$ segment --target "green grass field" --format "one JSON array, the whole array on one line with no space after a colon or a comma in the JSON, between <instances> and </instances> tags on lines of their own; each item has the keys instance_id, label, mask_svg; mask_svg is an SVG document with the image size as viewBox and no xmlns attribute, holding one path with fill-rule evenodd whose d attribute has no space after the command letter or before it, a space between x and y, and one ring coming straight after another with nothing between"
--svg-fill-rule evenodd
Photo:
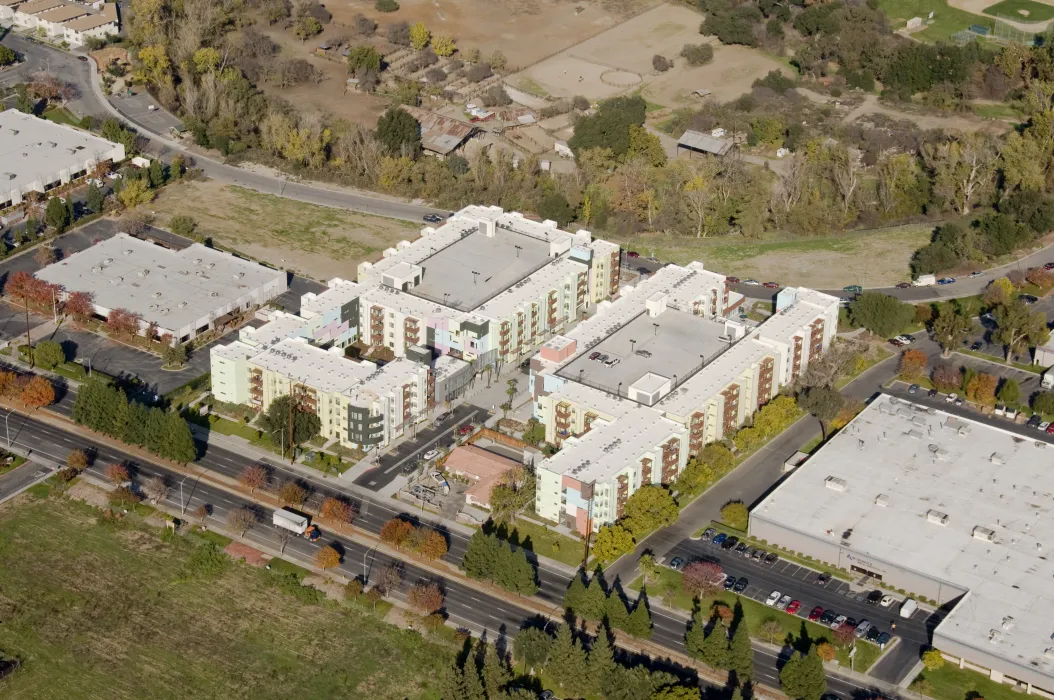
<instances>
[{"instance_id":1,"label":"green grass field","mask_svg":"<svg viewBox=\"0 0 1054 700\"><path fill-rule=\"evenodd\" d=\"M968 700L972 698L983 698L987 700L1018 700L1024 694L1014 690L1011 686L993 681L985 675L971 670L961 669L947 662L939 671L923 671L920 677L929 682L932 690L926 693L937 700Z\"/></svg>"},{"instance_id":2,"label":"green grass field","mask_svg":"<svg viewBox=\"0 0 1054 700\"><path fill-rule=\"evenodd\" d=\"M98 525L98 509L54 495L43 484L0 508L0 654L21 659L22 668L0 682L0 697L45 700L88 698L171 700L249 698L261 700L299 698L436 699L436 677L453 656L454 650L383 622L379 615L332 602L311 604L280 590L273 572L236 564L212 581L182 576L195 544L182 537L161 537L159 529L140 524Z\"/></svg>"},{"instance_id":3,"label":"green grass field","mask_svg":"<svg viewBox=\"0 0 1054 700\"><path fill-rule=\"evenodd\" d=\"M577 567L582 563L584 551L584 542L524 520L519 518L509 529L515 533L517 540L521 543L530 538L529 549L539 555L547 557L567 565Z\"/></svg>"},{"instance_id":4,"label":"green grass field","mask_svg":"<svg viewBox=\"0 0 1054 700\"><path fill-rule=\"evenodd\" d=\"M776 620L783 628L786 637L784 641L791 642L804 635L815 642L822 639L834 642L831 630L797 615L792 615L770 608L759 602L727 592L703 599L700 606L707 610L716 602L722 602L732 609L738 601L742 605L744 618L751 636L757 637L760 626L767 620ZM693 610L693 599L684 592L681 583L681 573L665 567L660 567L659 581L648 586L648 596L656 601L663 599L662 592L667 586L676 591L673 601L674 606L686 610ZM853 663L856 671L864 672L881 656L881 651L873 644L861 641L857 645L857 653ZM837 647L836 660L849 667L848 648ZM639 590L642 579L638 577L629 585L630 589Z\"/></svg>"},{"instance_id":5,"label":"green grass field","mask_svg":"<svg viewBox=\"0 0 1054 700\"><path fill-rule=\"evenodd\" d=\"M76 126L80 125L80 119L67 109L62 107L48 107L42 114L43 118L55 123Z\"/></svg>"},{"instance_id":6,"label":"green grass field","mask_svg":"<svg viewBox=\"0 0 1054 700\"><path fill-rule=\"evenodd\" d=\"M1010 19L1020 22L1042 22L1054 18L1054 7L1031 0L1004 0L983 10L984 14L1005 19Z\"/></svg>"},{"instance_id":7,"label":"green grass field","mask_svg":"<svg viewBox=\"0 0 1054 700\"><path fill-rule=\"evenodd\" d=\"M993 27L993 20L948 6L945 0L879 0L879 7L890 19L893 30L903 28L908 19L920 16L926 23L929 12L935 13L932 22L923 30L911 33L914 38L927 42L949 41L956 32L966 30L972 25Z\"/></svg>"}]
</instances>

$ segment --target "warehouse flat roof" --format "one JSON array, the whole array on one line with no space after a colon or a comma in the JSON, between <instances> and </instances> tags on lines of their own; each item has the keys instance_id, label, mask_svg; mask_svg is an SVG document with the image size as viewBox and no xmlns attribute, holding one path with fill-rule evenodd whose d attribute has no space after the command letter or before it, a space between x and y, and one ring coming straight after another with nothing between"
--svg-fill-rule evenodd
<instances>
[{"instance_id":1,"label":"warehouse flat roof","mask_svg":"<svg viewBox=\"0 0 1054 700\"><path fill-rule=\"evenodd\" d=\"M0 113L0 192L21 188L35 182L45 185L58 180L60 171L80 167L88 160L103 160L110 157L116 148L120 150L120 159L124 158L123 147L94 135L66 125L58 124L11 109Z\"/></svg>"},{"instance_id":2,"label":"warehouse flat roof","mask_svg":"<svg viewBox=\"0 0 1054 700\"><path fill-rule=\"evenodd\" d=\"M881 394L856 418L790 476L753 510L753 516L819 539L840 543L850 529L847 548L895 568L907 569L970 592L940 624L935 633L1054 679L1054 660L1046 655L1054 628L1054 562L1047 552L1054 544L1054 446L995 427Z\"/></svg>"},{"instance_id":3,"label":"warehouse flat roof","mask_svg":"<svg viewBox=\"0 0 1054 700\"><path fill-rule=\"evenodd\" d=\"M64 286L67 292L84 291L93 293L95 305L108 310L122 308L140 315L145 322L156 321L161 328L178 330L195 323L217 309L236 302L269 283L279 279L281 289L285 287L285 272L272 269L196 243L178 252L120 233L112 237L40 270L35 276L48 282Z\"/></svg>"}]
</instances>

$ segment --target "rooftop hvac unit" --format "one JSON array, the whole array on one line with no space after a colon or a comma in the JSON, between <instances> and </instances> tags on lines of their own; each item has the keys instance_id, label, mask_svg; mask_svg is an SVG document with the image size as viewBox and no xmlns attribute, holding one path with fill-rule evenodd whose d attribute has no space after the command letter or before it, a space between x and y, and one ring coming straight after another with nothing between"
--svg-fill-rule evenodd
<instances>
[{"instance_id":1,"label":"rooftop hvac unit","mask_svg":"<svg viewBox=\"0 0 1054 700\"><path fill-rule=\"evenodd\" d=\"M847 484L846 480L834 476L830 476L825 479L825 486L830 489L840 492L844 492L847 488Z\"/></svg>"},{"instance_id":2,"label":"rooftop hvac unit","mask_svg":"<svg viewBox=\"0 0 1054 700\"><path fill-rule=\"evenodd\" d=\"M995 629L991 629L988 637L988 641L993 644L998 644L1002 642L1003 636L1002 632Z\"/></svg>"},{"instance_id":3,"label":"rooftop hvac unit","mask_svg":"<svg viewBox=\"0 0 1054 700\"><path fill-rule=\"evenodd\" d=\"M1054 647L1049 647L1045 649L1044 654L1046 658L1054 660Z\"/></svg>"},{"instance_id":4,"label":"rooftop hvac unit","mask_svg":"<svg viewBox=\"0 0 1054 700\"><path fill-rule=\"evenodd\" d=\"M1006 460L1005 456L998 452L994 452L990 457L990 463L997 465L1002 466L1006 464Z\"/></svg>"},{"instance_id":5,"label":"rooftop hvac unit","mask_svg":"<svg viewBox=\"0 0 1054 700\"><path fill-rule=\"evenodd\" d=\"M115 277L110 280L110 284L115 285L119 284L123 281L123 277Z\"/></svg>"},{"instance_id":6,"label":"rooftop hvac unit","mask_svg":"<svg viewBox=\"0 0 1054 700\"><path fill-rule=\"evenodd\" d=\"M1003 618L1001 625L1004 631L1008 631L1012 630L1015 626L1015 622L1013 617L1008 615Z\"/></svg>"},{"instance_id":7,"label":"rooftop hvac unit","mask_svg":"<svg viewBox=\"0 0 1054 700\"><path fill-rule=\"evenodd\" d=\"M145 269L140 269L137 273L139 277L145 277L149 274L149 270Z\"/></svg>"},{"instance_id":8,"label":"rooftop hvac unit","mask_svg":"<svg viewBox=\"0 0 1054 700\"><path fill-rule=\"evenodd\" d=\"M882 507L888 507L889 503L889 497L884 494L879 494L875 499L875 505Z\"/></svg>"},{"instance_id":9,"label":"rooftop hvac unit","mask_svg":"<svg viewBox=\"0 0 1054 700\"><path fill-rule=\"evenodd\" d=\"M974 538L991 542L995 540L995 532L991 529L981 526L974 526L972 533Z\"/></svg>"},{"instance_id":10,"label":"rooftop hvac unit","mask_svg":"<svg viewBox=\"0 0 1054 700\"><path fill-rule=\"evenodd\" d=\"M927 513L927 520L932 523L944 526L947 524L949 516L945 513L931 509Z\"/></svg>"}]
</instances>

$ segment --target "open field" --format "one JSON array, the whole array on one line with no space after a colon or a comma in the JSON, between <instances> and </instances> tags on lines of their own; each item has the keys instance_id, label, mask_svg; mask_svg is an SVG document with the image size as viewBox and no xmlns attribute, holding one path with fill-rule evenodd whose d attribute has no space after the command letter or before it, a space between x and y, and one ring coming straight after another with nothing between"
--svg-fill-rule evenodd
<instances>
[{"instance_id":1,"label":"open field","mask_svg":"<svg viewBox=\"0 0 1054 700\"><path fill-rule=\"evenodd\" d=\"M1043 22L1054 18L1054 7L1031 0L1003 0L984 9L984 14L1001 18L1013 19L1022 22Z\"/></svg>"},{"instance_id":2,"label":"open field","mask_svg":"<svg viewBox=\"0 0 1054 700\"><path fill-rule=\"evenodd\" d=\"M411 240L418 236L419 229L411 223L309 204L214 182L188 182L167 188L147 208L156 213L160 225L166 226L173 216L190 214L198 223L198 234L213 237L217 245L230 248L281 268L294 271L322 281L338 276L354 280L358 261L379 257L381 251L404 239ZM187 202L194 205L188 211Z\"/></svg>"},{"instance_id":3,"label":"open field","mask_svg":"<svg viewBox=\"0 0 1054 700\"><path fill-rule=\"evenodd\" d=\"M603 99L642 88L645 98L658 105L667 106L688 101L693 90L704 88L711 90L718 100L732 99L749 90L753 80L782 65L757 51L741 46L722 46L713 39L701 36L698 31L703 16L685 6L663 5L650 10L509 78L510 84L530 92L563 97L581 94L591 99ZM678 55L683 44L713 42L715 49L714 61L706 66L691 69ZM656 53L674 59L675 67L663 74L654 74L651 63Z\"/></svg>"},{"instance_id":4,"label":"open field","mask_svg":"<svg viewBox=\"0 0 1054 700\"><path fill-rule=\"evenodd\" d=\"M749 241L741 238L721 239L698 239L693 237L656 234L643 234L630 237L611 237L626 249L636 251L642 256L653 256L681 264L696 260L702 260L708 268L726 274L763 281L778 281L785 285L802 284L821 289L839 288L851 284L873 287L893 284L910 279L908 264L915 250L930 240L933 225L917 224L876 231L852 233L837 237L780 241Z\"/></svg>"},{"instance_id":5,"label":"open field","mask_svg":"<svg viewBox=\"0 0 1054 700\"><path fill-rule=\"evenodd\" d=\"M188 698L209 699L367 698L371 699L436 698L435 678L452 653L445 648L383 622L378 616L329 602L308 605L276 588L274 572L235 565L214 580L183 576L195 544L179 536L163 542L156 529L140 525L99 525L97 509L57 496L38 498L38 487L0 508L0 653L22 659L23 668L0 682L0 697L44 700L87 698L174 700Z\"/></svg>"},{"instance_id":6,"label":"open field","mask_svg":"<svg viewBox=\"0 0 1054 700\"><path fill-rule=\"evenodd\" d=\"M927 25L925 29L911 33L912 37L922 41L934 42L939 41L950 41L952 35L975 24L991 28L994 24L992 20L965 10L952 7L944 0L878 0L880 9L891 19L891 27L895 30L903 29L907 20L917 16L925 20L930 12L935 13L932 23ZM972 4L979 0L965 0ZM982 7L976 7L978 12Z\"/></svg>"}]
</instances>

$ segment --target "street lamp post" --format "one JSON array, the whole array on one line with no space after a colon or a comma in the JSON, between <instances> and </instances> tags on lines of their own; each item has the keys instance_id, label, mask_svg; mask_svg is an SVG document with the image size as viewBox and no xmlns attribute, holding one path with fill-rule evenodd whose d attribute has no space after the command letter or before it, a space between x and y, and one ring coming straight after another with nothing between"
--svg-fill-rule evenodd
<instances>
[{"instance_id":1,"label":"street lamp post","mask_svg":"<svg viewBox=\"0 0 1054 700\"><path fill-rule=\"evenodd\" d=\"M365 587L368 583L369 574L368 570L366 566L366 561L367 557L371 551L375 551L378 545L375 545L373 548L367 549L363 556L363 586Z\"/></svg>"},{"instance_id":2,"label":"street lamp post","mask_svg":"<svg viewBox=\"0 0 1054 700\"><path fill-rule=\"evenodd\" d=\"M187 475L179 482L180 490L181 515L185 514L186 510L188 504L185 502L184 498L183 483L192 475Z\"/></svg>"},{"instance_id":3,"label":"street lamp post","mask_svg":"<svg viewBox=\"0 0 1054 700\"><path fill-rule=\"evenodd\" d=\"M11 440L9 427L9 423L10 411L9 411L4 416L5 420L5 424L7 439L7 445L10 450L11 447Z\"/></svg>"}]
</instances>

